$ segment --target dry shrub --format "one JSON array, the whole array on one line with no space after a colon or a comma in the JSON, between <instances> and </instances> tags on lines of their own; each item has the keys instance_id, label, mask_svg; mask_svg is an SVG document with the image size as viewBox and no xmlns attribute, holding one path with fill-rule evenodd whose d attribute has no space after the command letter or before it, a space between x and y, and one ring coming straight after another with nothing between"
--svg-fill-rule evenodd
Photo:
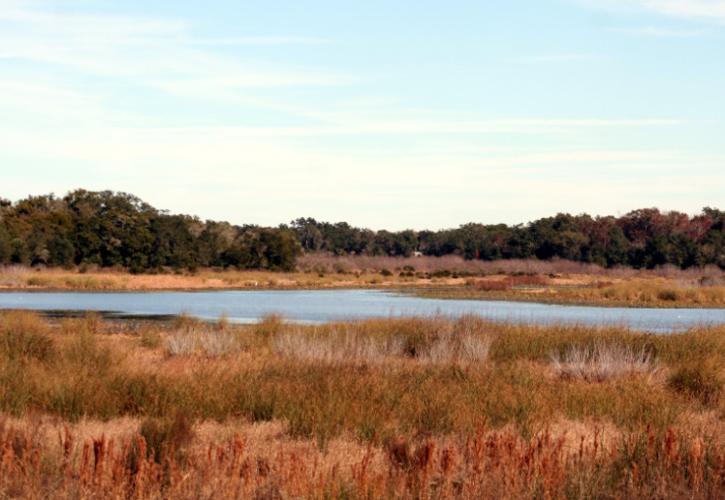
<instances>
[{"instance_id":1,"label":"dry shrub","mask_svg":"<svg viewBox=\"0 0 725 500\"><path fill-rule=\"evenodd\" d=\"M593 346L577 347L570 347L562 353L558 352L551 355L552 367L559 376L563 378L584 380L590 382L601 382L633 374L654 374L658 368L651 355L645 348L637 349L627 346L597 344Z\"/></svg>"}]
</instances>

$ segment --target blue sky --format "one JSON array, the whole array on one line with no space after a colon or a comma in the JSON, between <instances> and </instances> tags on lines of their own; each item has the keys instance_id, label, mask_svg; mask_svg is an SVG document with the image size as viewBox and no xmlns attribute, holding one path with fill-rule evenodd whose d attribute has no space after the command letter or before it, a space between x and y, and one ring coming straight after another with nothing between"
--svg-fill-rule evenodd
<instances>
[{"instance_id":1,"label":"blue sky","mask_svg":"<svg viewBox=\"0 0 725 500\"><path fill-rule=\"evenodd\" d=\"M512 0L505 2L461 1L213 1L0 0L0 196L12 199L48 192L60 194L78 187L129 191L160 208L238 223L278 224L303 215L387 229L452 227L469 221L518 223L561 212L615 215L650 206L696 213L703 207L725 205L725 0Z\"/></svg>"}]
</instances>

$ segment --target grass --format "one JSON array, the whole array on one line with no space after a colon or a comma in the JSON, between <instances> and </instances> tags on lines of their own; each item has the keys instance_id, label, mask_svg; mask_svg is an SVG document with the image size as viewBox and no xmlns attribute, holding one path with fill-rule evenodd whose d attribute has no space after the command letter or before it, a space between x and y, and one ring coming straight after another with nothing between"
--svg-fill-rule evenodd
<instances>
[{"instance_id":1,"label":"grass","mask_svg":"<svg viewBox=\"0 0 725 500\"><path fill-rule=\"evenodd\" d=\"M0 497L116 498L279 497L347 498L435 497L670 498L719 498L725 485L725 407L723 381L725 365L725 327L697 328L679 335L657 336L622 329L496 324L473 317L389 319L297 326L272 316L255 325L207 324L187 317L166 323L106 323L96 316L56 322L25 312L0 313L0 339L20 335L20 341L0 342L0 488ZM173 354L167 343L180 333L193 337L193 347ZM231 339L231 346L204 347L205 337ZM82 430L92 422L93 432Z\"/></svg>"},{"instance_id":2,"label":"grass","mask_svg":"<svg viewBox=\"0 0 725 500\"><path fill-rule=\"evenodd\" d=\"M554 278L538 275L530 276L497 276L479 279L468 279L465 286L432 288L415 291L416 295L433 298L492 300L513 300L565 304L629 307L707 307L720 308L725 307L725 286L721 284L709 284L711 280L678 280L648 276L604 281L593 276L574 276ZM722 283L718 279L714 283Z\"/></svg>"},{"instance_id":3,"label":"grass","mask_svg":"<svg viewBox=\"0 0 725 500\"><path fill-rule=\"evenodd\" d=\"M558 352L552 354L552 364L555 371L561 378L579 379L590 382L602 382L613 379L638 374L654 375L659 369L653 360L653 356L644 348L636 350L630 347L618 346L608 346L599 344L592 347L585 348L581 347L570 347L563 354Z\"/></svg>"}]
</instances>

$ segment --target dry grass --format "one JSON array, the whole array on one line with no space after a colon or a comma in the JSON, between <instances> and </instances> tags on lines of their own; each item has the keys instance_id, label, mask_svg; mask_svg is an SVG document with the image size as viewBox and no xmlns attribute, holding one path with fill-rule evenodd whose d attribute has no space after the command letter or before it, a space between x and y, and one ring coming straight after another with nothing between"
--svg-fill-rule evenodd
<instances>
[{"instance_id":1,"label":"dry grass","mask_svg":"<svg viewBox=\"0 0 725 500\"><path fill-rule=\"evenodd\" d=\"M470 436L409 439L400 436L380 445L362 447L352 441L342 441L323 452L310 443L277 441L260 443L244 430L225 440L199 438L178 442L179 448L161 447L161 454L154 454L144 436L166 435L151 432L148 423L130 436L111 438L101 434L82 441L67 427L58 434L59 440L39 441L37 430L0 422L0 494L4 497L45 498L136 498L140 499L253 498L609 498L721 498L725 490L725 461L717 444L672 430L659 434L650 430L626 435L607 444L598 430L581 436L573 448L566 437L546 431L528 439L511 430L493 431L481 427Z\"/></svg>"},{"instance_id":2,"label":"dry grass","mask_svg":"<svg viewBox=\"0 0 725 500\"><path fill-rule=\"evenodd\" d=\"M719 279L705 279L683 280L649 276L645 277L617 278L602 280L593 275L567 275L552 277L538 275L524 276L494 276L476 279L468 278L464 287L433 288L417 292L418 295L437 298L520 300L555 303L634 307L725 307L725 286L709 283L720 283Z\"/></svg>"},{"instance_id":3,"label":"dry grass","mask_svg":"<svg viewBox=\"0 0 725 500\"><path fill-rule=\"evenodd\" d=\"M0 313L0 336L19 335L20 340L0 343L0 411L6 418L0 428L0 498L214 498L409 498L591 498L720 498L725 484L724 327L698 328L679 335L655 336L622 329L495 324L474 317L389 319L302 326L271 317L256 325L203 324L189 317L168 323L107 323L95 317L51 323L31 313ZM191 356L168 356L163 338L184 331L226 333L238 339L233 351L219 356L204 351L199 340ZM552 376L551 352L562 353L558 361L572 376ZM664 376L650 376L658 368Z\"/></svg>"},{"instance_id":4,"label":"dry grass","mask_svg":"<svg viewBox=\"0 0 725 500\"><path fill-rule=\"evenodd\" d=\"M174 321L174 328L165 335L165 345L167 356L188 356L199 354L214 357L226 356L238 352L241 348L237 334L230 329L227 321L223 319L213 325L195 319L188 316L182 315Z\"/></svg>"},{"instance_id":5,"label":"dry grass","mask_svg":"<svg viewBox=\"0 0 725 500\"><path fill-rule=\"evenodd\" d=\"M598 344L592 347L570 347L562 353L557 352L552 354L552 367L561 378L578 379L591 382L602 382L626 376L636 375L653 375L658 371L658 367L654 361L651 353L644 348L637 349L627 346L610 346Z\"/></svg>"},{"instance_id":6,"label":"dry grass","mask_svg":"<svg viewBox=\"0 0 725 500\"><path fill-rule=\"evenodd\" d=\"M321 328L298 328L275 335L272 340L272 348L275 353L286 358L318 363L363 365L406 360L435 364L457 364L461 365L486 361L493 339L466 326L477 321L475 318L464 317L456 322L434 321L428 324L434 326L429 331L419 332L412 336L407 332L402 331L388 335L377 335L372 332L361 331L358 324L336 324L333 329Z\"/></svg>"}]
</instances>

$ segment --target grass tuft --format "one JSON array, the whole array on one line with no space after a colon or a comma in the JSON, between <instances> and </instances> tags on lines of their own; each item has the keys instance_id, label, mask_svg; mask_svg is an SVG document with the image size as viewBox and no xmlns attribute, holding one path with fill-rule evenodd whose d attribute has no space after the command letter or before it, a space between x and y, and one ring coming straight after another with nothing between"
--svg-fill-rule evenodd
<instances>
[{"instance_id":1,"label":"grass tuft","mask_svg":"<svg viewBox=\"0 0 725 500\"><path fill-rule=\"evenodd\" d=\"M602 382L635 374L651 375L659 370L650 353L643 348L635 349L631 347L596 344L592 347L569 347L562 353L556 352L551 355L551 363L555 372L562 378L583 380L589 382Z\"/></svg>"}]
</instances>

